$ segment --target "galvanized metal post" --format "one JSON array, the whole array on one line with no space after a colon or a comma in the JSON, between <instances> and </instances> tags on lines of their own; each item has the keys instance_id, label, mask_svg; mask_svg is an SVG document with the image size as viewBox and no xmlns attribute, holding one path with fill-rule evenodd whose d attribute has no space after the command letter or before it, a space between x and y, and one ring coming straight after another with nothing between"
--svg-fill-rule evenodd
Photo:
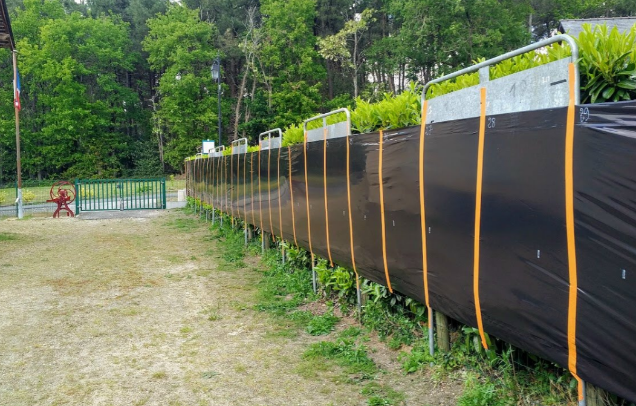
<instances>
[{"instance_id":1,"label":"galvanized metal post","mask_svg":"<svg viewBox=\"0 0 636 406\"><path fill-rule=\"evenodd\" d=\"M435 355L434 354L434 329L433 310L430 306L428 309L429 325L428 338L429 336L429 351L431 356Z\"/></svg>"},{"instance_id":2,"label":"galvanized metal post","mask_svg":"<svg viewBox=\"0 0 636 406\"><path fill-rule=\"evenodd\" d=\"M587 387L586 382L581 380L582 388L583 399L579 400L578 405L579 406L587 406ZM597 404L600 405L600 403Z\"/></svg>"},{"instance_id":3,"label":"galvanized metal post","mask_svg":"<svg viewBox=\"0 0 636 406\"><path fill-rule=\"evenodd\" d=\"M75 207L75 213L77 216L80 212L80 204L79 204L81 197L81 190L79 186L79 180L76 178L74 183L76 192Z\"/></svg>"},{"instance_id":4,"label":"galvanized metal post","mask_svg":"<svg viewBox=\"0 0 636 406\"><path fill-rule=\"evenodd\" d=\"M357 301L358 317L361 317L361 301L362 303L361 296L361 291L359 285L359 283L357 283L356 286L356 295Z\"/></svg>"},{"instance_id":5,"label":"galvanized metal post","mask_svg":"<svg viewBox=\"0 0 636 406\"><path fill-rule=\"evenodd\" d=\"M314 294L317 293L317 280L315 268L315 264L314 257L313 253L311 254L312 272L312 282L313 290Z\"/></svg>"},{"instance_id":6,"label":"galvanized metal post","mask_svg":"<svg viewBox=\"0 0 636 406\"><path fill-rule=\"evenodd\" d=\"M166 181L165 177L161 179L162 199L163 199L162 204L162 209L166 209L167 205L167 200L166 185Z\"/></svg>"}]
</instances>

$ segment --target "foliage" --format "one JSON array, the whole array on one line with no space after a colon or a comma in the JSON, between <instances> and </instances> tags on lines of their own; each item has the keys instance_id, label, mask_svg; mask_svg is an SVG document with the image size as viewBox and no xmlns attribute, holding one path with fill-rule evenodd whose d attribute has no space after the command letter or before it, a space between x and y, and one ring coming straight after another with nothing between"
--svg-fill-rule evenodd
<instances>
[{"instance_id":1,"label":"foliage","mask_svg":"<svg viewBox=\"0 0 636 406\"><path fill-rule=\"evenodd\" d=\"M295 144L299 144L304 142L304 136L303 129L302 125L293 124L286 128L283 134L282 146L287 146Z\"/></svg>"},{"instance_id":2,"label":"foliage","mask_svg":"<svg viewBox=\"0 0 636 406\"><path fill-rule=\"evenodd\" d=\"M354 297L356 285L355 282L355 275L352 270L339 266L332 268L328 266L328 261L324 259L318 259L314 269L316 271L318 279L322 289L327 297L335 295L341 300Z\"/></svg>"},{"instance_id":3,"label":"foliage","mask_svg":"<svg viewBox=\"0 0 636 406\"><path fill-rule=\"evenodd\" d=\"M580 64L580 68L582 75L582 88L584 92L582 102L598 103L598 102L630 100L636 99L636 26L632 27L630 31L624 34L620 33L615 27L611 30L606 26L597 26L593 29L589 24L585 24L577 42L582 56Z\"/></svg>"},{"instance_id":4,"label":"foliage","mask_svg":"<svg viewBox=\"0 0 636 406\"><path fill-rule=\"evenodd\" d=\"M310 345L309 349L304 353L303 357L308 358L320 358L333 361L338 365L344 368L347 374L360 374L369 379L374 374L378 372L378 368L372 359L368 356L368 349L364 343L365 338L361 335L353 335L355 331L345 330L337 338L335 342L327 341L318 342Z\"/></svg>"},{"instance_id":5,"label":"foliage","mask_svg":"<svg viewBox=\"0 0 636 406\"><path fill-rule=\"evenodd\" d=\"M155 113L156 119L163 124L166 130L165 161L175 168L179 168L182 164L183 158L199 144L204 134L208 134L206 138L213 137L217 129L213 123L217 123L216 108L216 101L209 89L215 88L209 73L212 62L217 52L213 45L214 36L217 32L212 24L201 21L198 12L173 3L165 14L161 14L148 21L149 32L143 43L143 48L148 54L148 61L152 69L160 74L157 90L159 97L158 109Z\"/></svg>"},{"instance_id":6,"label":"foliage","mask_svg":"<svg viewBox=\"0 0 636 406\"><path fill-rule=\"evenodd\" d=\"M313 317L309 322L306 328L307 333L314 336L325 335L333 331L336 324L340 319L332 314L334 313L326 313L326 314L318 316Z\"/></svg>"},{"instance_id":7,"label":"foliage","mask_svg":"<svg viewBox=\"0 0 636 406\"><path fill-rule=\"evenodd\" d=\"M370 406L387 406L400 405L404 404L405 397L403 393L397 391L385 385L381 385L376 382L370 382L362 389L361 394L367 395L371 395L367 403Z\"/></svg>"},{"instance_id":8,"label":"foliage","mask_svg":"<svg viewBox=\"0 0 636 406\"><path fill-rule=\"evenodd\" d=\"M129 148L127 136L131 128L131 120L144 121L138 94L125 85L125 78L132 68L133 57L129 50L131 45L128 35L128 25L118 16L85 19L79 12L66 14L61 4L53 0L41 1L26 0L22 9L16 10L13 26L20 54L22 120L21 131L24 150L22 161L24 172L46 177L52 174L61 174L65 177L108 177L120 175L128 157Z\"/></svg>"},{"instance_id":9,"label":"foliage","mask_svg":"<svg viewBox=\"0 0 636 406\"><path fill-rule=\"evenodd\" d=\"M64 0L20 0L7 2L19 51L18 62L22 77L21 116L23 174L28 178L148 176L181 169L184 156L193 155L201 139L217 135L217 84L210 78L210 67L217 54L222 58L221 133L227 144L236 136L245 136L253 143L257 134L273 127L287 128L284 146L302 142L303 136L299 123L310 116L356 102L355 132L365 132L419 123L418 95L390 102L387 94L402 95L412 81L421 83L466 66L473 61L493 57L551 34L562 18L632 16L636 11L634 0L519 0L399 0L348 2L344 0L191 0L170 4L165 0L92 0L78 3ZM581 41L583 100L596 102L634 99L632 56L620 56L635 46L608 31L602 40L597 32L587 45ZM15 159L11 56L7 50L0 50L0 110L0 181L14 179ZM493 78L544 62L546 56L539 54L501 63L490 71ZM476 83L476 76L459 78L457 84L444 84L445 92ZM371 105L376 102L385 103L380 109Z\"/></svg>"},{"instance_id":10,"label":"foliage","mask_svg":"<svg viewBox=\"0 0 636 406\"><path fill-rule=\"evenodd\" d=\"M0 191L0 205L5 203L5 202L7 199L7 193L4 191Z\"/></svg>"},{"instance_id":11,"label":"foliage","mask_svg":"<svg viewBox=\"0 0 636 406\"><path fill-rule=\"evenodd\" d=\"M411 84L409 89L396 96L386 93L381 101L372 104L361 99L356 99L356 107L351 116L353 130L359 133L363 133L373 131L377 129L391 129L404 127L419 124L421 117L420 88L414 84Z\"/></svg>"},{"instance_id":12,"label":"foliage","mask_svg":"<svg viewBox=\"0 0 636 406\"><path fill-rule=\"evenodd\" d=\"M495 384L491 382L482 383L475 377L471 375L466 382L466 390L458 400L458 406L512 406L511 402L507 402L501 397L500 392Z\"/></svg>"},{"instance_id":13,"label":"foliage","mask_svg":"<svg viewBox=\"0 0 636 406\"><path fill-rule=\"evenodd\" d=\"M32 191L28 189L23 189L22 192L22 199L26 204L30 203L34 201L36 197L36 194Z\"/></svg>"}]
</instances>

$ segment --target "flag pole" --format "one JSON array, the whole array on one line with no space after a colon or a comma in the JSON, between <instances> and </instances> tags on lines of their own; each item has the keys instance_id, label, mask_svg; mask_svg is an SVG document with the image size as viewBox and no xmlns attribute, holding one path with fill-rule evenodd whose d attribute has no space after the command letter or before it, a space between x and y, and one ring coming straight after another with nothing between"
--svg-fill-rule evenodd
<instances>
[{"instance_id":1,"label":"flag pole","mask_svg":"<svg viewBox=\"0 0 636 406\"><path fill-rule=\"evenodd\" d=\"M16 201L18 210L18 219L22 219L24 216L23 208L22 189L21 164L20 136L19 121L19 110L16 103L17 91L17 52L14 48L13 53L14 86L14 106L15 114L16 136L16 145L17 167L17 197Z\"/></svg>"}]
</instances>

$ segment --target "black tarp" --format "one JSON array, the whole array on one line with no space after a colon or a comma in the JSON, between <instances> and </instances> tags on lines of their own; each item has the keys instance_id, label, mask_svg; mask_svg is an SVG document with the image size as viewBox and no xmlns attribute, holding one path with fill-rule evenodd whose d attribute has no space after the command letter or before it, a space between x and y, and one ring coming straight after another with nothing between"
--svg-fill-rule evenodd
<instances>
[{"instance_id":1,"label":"black tarp","mask_svg":"<svg viewBox=\"0 0 636 406\"><path fill-rule=\"evenodd\" d=\"M419 168L420 126L365 134L222 158L193 160L187 163L189 194L279 236L294 242L333 262L352 267L351 239L352 235L356 268L361 275L423 302L422 231L426 232L430 306L470 326L476 326L473 280L478 137L479 118L427 124L424 148L424 198L426 230L421 230ZM479 295L485 332L566 367L568 363L568 313L569 285L565 190L565 158L566 108L494 116L495 127L486 129L484 141L479 273ZM578 305L576 311L577 370L581 378L629 400L636 401L636 163L636 102L576 106L573 167L575 236L578 282ZM349 157L350 202L347 191L347 153ZM349 206L353 225L349 229Z\"/></svg>"}]
</instances>

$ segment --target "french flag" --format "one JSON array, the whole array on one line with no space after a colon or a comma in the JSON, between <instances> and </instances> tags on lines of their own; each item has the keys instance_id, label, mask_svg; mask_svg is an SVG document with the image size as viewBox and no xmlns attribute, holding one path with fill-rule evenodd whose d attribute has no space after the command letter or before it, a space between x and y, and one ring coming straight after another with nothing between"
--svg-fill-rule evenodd
<instances>
[{"instance_id":1,"label":"french flag","mask_svg":"<svg viewBox=\"0 0 636 406\"><path fill-rule=\"evenodd\" d=\"M20 77L19 72L16 67L16 74L17 72L16 79L15 93L14 100L14 104L15 108L19 111L21 110L20 97L20 86L21 88L20 81Z\"/></svg>"}]
</instances>

